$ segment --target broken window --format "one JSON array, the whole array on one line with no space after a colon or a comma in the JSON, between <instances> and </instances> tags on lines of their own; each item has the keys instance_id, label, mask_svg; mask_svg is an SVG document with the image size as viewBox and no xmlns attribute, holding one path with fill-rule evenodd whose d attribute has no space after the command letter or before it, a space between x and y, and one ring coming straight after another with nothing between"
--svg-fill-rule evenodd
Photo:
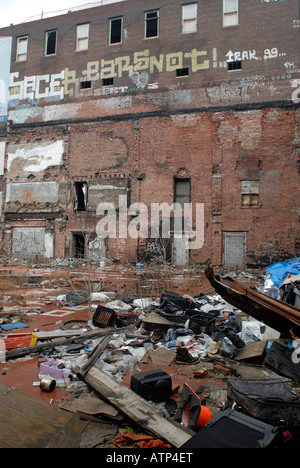
<instances>
[{"instance_id":1,"label":"broken window","mask_svg":"<svg viewBox=\"0 0 300 468\"><path fill-rule=\"evenodd\" d=\"M178 77L189 76L189 68L181 68L176 70L176 76Z\"/></svg>"},{"instance_id":2,"label":"broken window","mask_svg":"<svg viewBox=\"0 0 300 468\"><path fill-rule=\"evenodd\" d=\"M22 62L27 60L28 41L28 37L26 36L22 37L19 37L17 40L17 44L16 61L18 62Z\"/></svg>"},{"instance_id":3,"label":"broken window","mask_svg":"<svg viewBox=\"0 0 300 468\"><path fill-rule=\"evenodd\" d=\"M259 181L242 181L241 185L242 207L246 208L247 207L259 207Z\"/></svg>"},{"instance_id":4,"label":"broken window","mask_svg":"<svg viewBox=\"0 0 300 468\"><path fill-rule=\"evenodd\" d=\"M123 42L122 41L122 32L123 18L121 17L119 18L115 18L110 20L110 39L109 43L111 44L115 44Z\"/></svg>"},{"instance_id":5,"label":"broken window","mask_svg":"<svg viewBox=\"0 0 300 468\"><path fill-rule=\"evenodd\" d=\"M183 5L182 8L182 33L186 34L187 33L192 33L197 31L197 15L198 7L197 3L192 3L194 4Z\"/></svg>"},{"instance_id":6,"label":"broken window","mask_svg":"<svg viewBox=\"0 0 300 468\"><path fill-rule=\"evenodd\" d=\"M76 29L76 51L88 50L89 40L89 24L81 24L83 25L78 25Z\"/></svg>"},{"instance_id":7,"label":"broken window","mask_svg":"<svg viewBox=\"0 0 300 468\"><path fill-rule=\"evenodd\" d=\"M84 81L80 82L80 89L91 89L92 86L91 81Z\"/></svg>"},{"instance_id":8,"label":"broken window","mask_svg":"<svg viewBox=\"0 0 300 468\"><path fill-rule=\"evenodd\" d=\"M87 182L75 182L75 211L87 211L87 205L88 199L87 201L88 195L88 189Z\"/></svg>"},{"instance_id":9,"label":"broken window","mask_svg":"<svg viewBox=\"0 0 300 468\"><path fill-rule=\"evenodd\" d=\"M241 70L242 68L242 61L234 61L232 62L228 62L228 71L230 71Z\"/></svg>"},{"instance_id":10,"label":"broken window","mask_svg":"<svg viewBox=\"0 0 300 468\"><path fill-rule=\"evenodd\" d=\"M102 86L113 86L114 82L114 79L112 78L103 78L102 81Z\"/></svg>"},{"instance_id":11,"label":"broken window","mask_svg":"<svg viewBox=\"0 0 300 468\"><path fill-rule=\"evenodd\" d=\"M227 27L228 26L233 26L238 25L239 21L238 0L223 0L223 26Z\"/></svg>"},{"instance_id":12,"label":"broken window","mask_svg":"<svg viewBox=\"0 0 300 468\"><path fill-rule=\"evenodd\" d=\"M46 36L45 53L46 56L53 55L57 54L56 53L57 34L57 31L55 30L51 31L46 32Z\"/></svg>"},{"instance_id":13,"label":"broken window","mask_svg":"<svg viewBox=\"0 0 300 468\"><path fill-rule=\"evenodd\" d=\"M156 11L146 12L145 15L145 38L147 38L158 37L159 33L159 12L158 10Z\"/></svg>"}]
</instances>

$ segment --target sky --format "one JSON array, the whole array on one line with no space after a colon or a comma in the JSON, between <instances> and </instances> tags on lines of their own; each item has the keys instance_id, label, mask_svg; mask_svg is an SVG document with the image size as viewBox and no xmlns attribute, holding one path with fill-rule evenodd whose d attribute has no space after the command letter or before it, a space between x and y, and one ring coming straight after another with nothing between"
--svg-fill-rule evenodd
<instances>
[{"instance_id":1,"label":"sky","mask_svg":"<svg viewBox=\"0 0 300 468\"><path fill-rule=\"evenodd\" d=\"M43 13L43 17L47 18L48 17L66 13L70 10L75 9L76 11L80 7L84 8L93 7L101 5L101 0L98 1L94 0L51 0L49 3L49 0L0 0L0 28L8 26L12 24L16 25L24 22L28 20L33 21L41 18ZM102 0L103 4L107 4L122 0Z\"/></svg>"}]
</instances>

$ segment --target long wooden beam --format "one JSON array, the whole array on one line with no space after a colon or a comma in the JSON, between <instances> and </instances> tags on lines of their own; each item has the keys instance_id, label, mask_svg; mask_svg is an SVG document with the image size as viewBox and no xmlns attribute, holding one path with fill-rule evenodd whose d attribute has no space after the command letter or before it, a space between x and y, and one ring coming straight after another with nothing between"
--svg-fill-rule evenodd
<instances>
[{"instance_id":1,"label":"long wooden beam","mask_svg":"<svg viewBox=\"0 0 300 468\"><path fill-rule=\"evenodd\" d=\"M88 372L84 376L84 382L100 396L132 421L141 427L147 432L170 444L172 447L179 448L191 438L194 434L193 432L173 421L166 419L154 405L141 397L124 385L120 383L115 379L95 366L92 366Z\"/></svg>"}]
</instances>

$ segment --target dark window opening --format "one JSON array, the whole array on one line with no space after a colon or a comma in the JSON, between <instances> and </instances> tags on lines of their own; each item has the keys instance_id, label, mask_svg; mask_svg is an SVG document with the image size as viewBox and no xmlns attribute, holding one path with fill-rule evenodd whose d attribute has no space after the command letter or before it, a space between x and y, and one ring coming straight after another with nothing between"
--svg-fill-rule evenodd
<instances>
[{"instance_id":1,"label":"dark window opening","mask_svg":"<svg viewBox=\"0 0 300 468\"><path fill-rule=\"evenodd\" d=\"M85 236L82 234L73 234L73 248L72 257L73 257L77 259L84 259L85 257Z\"/></svg>"},{"instance_id":2,"label":"dark window opening","mask_svg":"<svg viewBox=\"0 0 300 468\"><path fill-rule=\"evenodd\" d=\"M92 86L91 81L82 81L80 84L80 88L83 89L91 89Z\"/></svg>"},{"instance_id":3,"label":"dark window opening","mask_svg":"<svg viewBox=\"0 0 300 468\"><path fill-rule=\"evenodd\" d=\"M116 19L112 19L110 23L110 44L122 43L122 18L118 18Z\"/></svg>"},{"instance_id":4,"label":"dark window opening","mask_svg":"<svg viewBox=\"0 0 300 468\"><path fill-rule=\"evenodd\" d=\"M157 37L158 37L159 17L159 12L157 11L152 11L154 12L150 12L146 13L146 32L145 34L146 38Z\"/></svg>"},{"instance_id":5,"label":"dark window opening","mask_svg":"<svg viewBox=\"0 0 300 468\"><path fill-rule=\"evenodd\" d=\"M112 78L104 78L106 79L102 79L102 85L105 86L112 86L114 83L114 79Z\"/></svg>"},{"instance_id":6,"label":"dark window opening","mask_svg":"<svg viewBox=\"0 0 300 468\"><path fill-rule=\"evenodd\" d=\"M242 68L242 61L236 61L232 62L228 62L228 71L241 70Z\"/></svg>"},{"instance_id":7,"label":"dark window opening","mask_svg":"<svg viewBox=\"0 0 300 468\"><path fill-rule=\"evenodd\" d=\"M87 183L85 182L75 182L75 196L76 194L75 209L77 211L86 211L87 209Z\"/></svg>"},{"instance_id":8,"label":"dark window opening","mask_svg":"<svg viewBox=\"0 0 300 468\"><path fill-rule=\"evenodd\" d=\"M177 69L176 72L176 76L178 77L189 76L189 68L180 68L182 69Z\"/></svg>"},{"instance_id":9,"label":"dark window opening","mask_svg":"<svg viewBox=\"0 0 300 468\"><path fill-rule=\"evenodd\" d=\"M57 31L51 31L46 33L46 55L52 55L56 54L56 45Z\"/></svg>"}]
</instances>

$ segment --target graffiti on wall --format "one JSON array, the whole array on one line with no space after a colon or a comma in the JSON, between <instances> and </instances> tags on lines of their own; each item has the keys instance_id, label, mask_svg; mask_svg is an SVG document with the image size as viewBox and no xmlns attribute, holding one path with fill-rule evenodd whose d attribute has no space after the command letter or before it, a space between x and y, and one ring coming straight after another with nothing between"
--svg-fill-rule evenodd
<instances>
[{"instance_id":1,"label":"graffiti on wall","mask_svg":"<svg viewBox=\"0 0 300 468\"><path fill-rule=\"evenodd\" d=\"M131 88L127 86L117 87L104 85L108 80L128 76L132 81L135 90L158 89L158 83L151 82L151 75L159 73L172 73L187 66L192 74L202 72L214 68L228 68L228 62L240 60L267 60L274 59L287 55L275 48L265 49L260 55L256 50L228 51L224 59L219 59L217 49L213 47L212 51L193 49L187 52L178 51L167 54L151 55L149 48L143 51L135 52L132 56L128 55L109 60L104 59L87 63L86 69L82 71L80 75L77 71L66 68L59 73L29 76L21 79L18 71L10 74L10 107L15 108L21 100L34 105L43 99L47 102L60 101L67 97L76 97L84 95L102 96L106 95L131 93ZM94 84L89 88L81 85L86 82Z\"/></svg>"}]
</instances>

